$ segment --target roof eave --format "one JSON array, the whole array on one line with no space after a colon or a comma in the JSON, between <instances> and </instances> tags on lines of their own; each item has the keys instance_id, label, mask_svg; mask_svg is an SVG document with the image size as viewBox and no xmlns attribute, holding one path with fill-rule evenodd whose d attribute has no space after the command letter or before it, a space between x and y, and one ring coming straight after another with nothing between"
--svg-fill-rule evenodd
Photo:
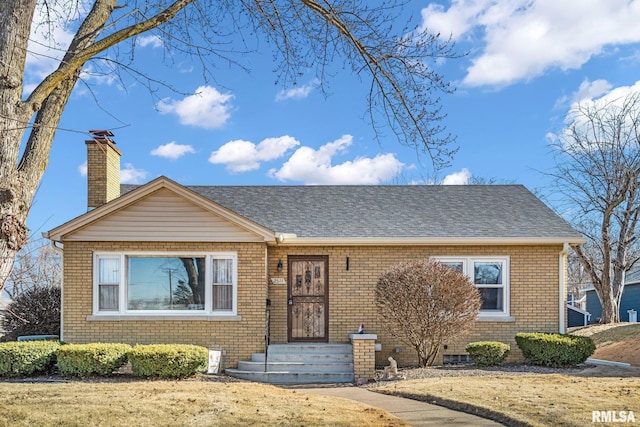
<instances>
[{"instance_id":1,"label":"roof eave","mask_svg":"<svg viewBox=\"0 0 640 427\"><path fill-rule=\"evenodd\" d=\"M520 245L533 245L568 244L572 246L584 243L586 240L582 238L569 238L565 237L549 238L530 237L482 238L415 237L401 238L397 237L347 238L331 238L327 237L315 238L307 238L289 237L281 240L279 238L276 244L284 246L402 246L423 246L456 245L468 246L477 245L490 245L494 246L507 245L511 246Z\"/></svg>"}]
</instances>

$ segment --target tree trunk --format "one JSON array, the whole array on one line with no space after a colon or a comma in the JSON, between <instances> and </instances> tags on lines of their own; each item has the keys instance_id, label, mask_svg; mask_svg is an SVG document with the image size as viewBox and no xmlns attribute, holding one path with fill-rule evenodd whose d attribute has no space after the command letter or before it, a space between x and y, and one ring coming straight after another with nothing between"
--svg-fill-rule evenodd
<instances>
[{"instance_id":1,"label":"tree trunk","mask_svg":"<svg viewBox=\"0 0 640 427\"><path fill-rule=\"evenodd\" d=\"M4 284L12 269L15 256L27 240L26 218L31 203L25 203L23 189L20 177L16 170L21 142L30 117L25 111L21 102L22 84L30 27L37 0L0 1L0 58L8 59L0 62L0 291L4 288Z\"/></svg>"},{"instance_id":2,"label":"tree trunk","mask_svg":"<svg viewBox=\"0 0 640 427\"><path fill-rule=\"evenodd\" d=\"M619 299L615 297L612 292L611 287L605 286L599 291L597 291L598 297L600 298L602 309L601 323L615 323L619 322Z\"/></svg>"}]
</instances>

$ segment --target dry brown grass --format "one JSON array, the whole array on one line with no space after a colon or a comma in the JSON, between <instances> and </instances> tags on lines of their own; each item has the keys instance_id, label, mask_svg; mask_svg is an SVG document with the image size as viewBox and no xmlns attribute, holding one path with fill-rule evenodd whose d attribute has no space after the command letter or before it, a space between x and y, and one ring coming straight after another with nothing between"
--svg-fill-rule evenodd
<instances>
[{"instance_id":1,"label":"dry brown grass","mask_svg":"<svg viewBox=\"0 0 640 427\"><path fill-rule=\"evenodd\" d=\"M605 346L614 343L631 339L636 339L640 334L640 323L628 323L623 323L608 324L596 325L591 325L586 327L582 327L571 332L573 335L590 336L594 341L597 347Z\"/></svg>"},{"instance_id":2,"label":"dry brown grass","mask_svg":"<svg viewBox=\"0 0 640 427\"><path fill-rule=\"evenodd\" d=\"M182 381L139 381L27 383L0 382L0 393L3 397L3 406L0 412L0 426L142 426L210 426L261 425L402 426L407 425L383 410L346 400L307 394L266 385L244 382L216 382L197 379ZM397 382L377 389L387 393L407 396L506 421L509 425L554 426L579 426L591 424L592 411L633 411L640 423L640 368L618 368L598 367L565 374L544 374L470 377L447 377ZM598 346L598 352L615 349L609 360L621 361L615 346L625 345L626 351L639 342L640 324L594 325L573 333L592 337Z\"/></svg>"},{"instance_id":3,"label":"dry brown grass","mask_svg":"<svg viewBox=\"0 0 640 427\"><path fill-rule=\"evenodd\" d=\"M630 363L635 366L631 368L618 368L602 366L564 374L547 374L469 377L451 377L401 382L381 388L384 392L398 395L411 396L422 400L438 402L446 406L484 415L494 419L506 421L508 425L555 426L581 426L592 424L592 411L633 411L640 424L640 367L640 328L640 324L619 323L610 325L595 325L572 331L575 335L590 336L596 344L597 348L594 358Z\"/></svg>"},{"instance_id":4,"label":"dry brown grass","mask_svg":"<svg viewBox=\"0 0 640 427\"><path fill-rule=\"evenodd\" d=\"M590 336L594 341L597 348L592 358L629 363L634 366L640 366L640 323L618 323L616 324L593 325L575 330L571 334L586 336Z\"/></svg>"},{"instance_id":5,"label":"dry brown grass","mask_svg":"<svg viewBox=\"0 0 640 427\"><path fill-rule=\"evenodd\" d=\"M487 415L491 418L504 421L509 425L554 426L583 426L592 424L592 411L633 411L640 423L640 369L635 368L622 370L600 367L588 369L577 374L546 374L470 377L448 377L400 382L380 388L379 390L391 394L416 398L430 402L437 402L449 407L461 409L468 412Z\"/></svg>"},{"instance_id":6,"label":"dry brown grass","mask_svg":"<svg viewBox=\"0 0 640 427\"><path fill-rule=\"evenodd\" d=\"M401 420L380 409L342 399L320 396L314 396L266 385L242 382L224 383L192 380L185 381L80 382L76 381L65 383L0 383L0 395L4 397L0 415L0 426L136 426L209 426L262 425L285 426L301 425L360 426L405 426Z\"/></svg>"}]
</instances>

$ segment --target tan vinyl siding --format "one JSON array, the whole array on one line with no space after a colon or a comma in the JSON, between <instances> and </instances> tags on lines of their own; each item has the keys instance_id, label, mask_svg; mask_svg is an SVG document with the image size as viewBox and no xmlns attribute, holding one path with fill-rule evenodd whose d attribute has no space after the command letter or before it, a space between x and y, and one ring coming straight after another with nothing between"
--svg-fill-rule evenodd
<instances>
[{"instance_id":1,"label":"tan vinyl siding","mask_svg":"<svg viewBox=\"0 0 640 427\"><path fill-rule=\"evenodd\" d=\"M175 193L166 189L161 189L140 200L135 203L109 215L98 222L89 225L65 237L65 241L168 241L213 242L217 241L234 242L263 242L263 238L240 227L231 223L223 218L189 202Z\"/></svg>"}]
</instances>

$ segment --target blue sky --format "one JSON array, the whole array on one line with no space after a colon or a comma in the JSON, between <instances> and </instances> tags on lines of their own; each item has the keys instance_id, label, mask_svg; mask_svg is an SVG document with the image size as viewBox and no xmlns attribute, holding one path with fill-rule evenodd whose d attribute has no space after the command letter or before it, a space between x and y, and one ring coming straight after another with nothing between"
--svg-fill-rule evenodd
<instances>
[{"instance_id":1,"label":"blue sky","mask_svg":"<svg viewBox=\"0 0 640 427\"><path fill-rule=\"evenodd\" d=\"M457 87L455 94L443 97L446 127L457 136L458 151L451 166L435 177L427 159L418 159L414 151L400 145L390 132L377 142L369 125L363 120L368 82L340 68L334 68L335 76L327 81L328 95L321 93L316 78L303 78L295 88L283 88L274 84L272 53L268 48L242 59L251 74L222 63L216 71L216 81L204 82L196 65L181 57L170 67L163 64L162 40L153 34L139 38L135 64L177 87L183 94L161 89L153 98L141 84L126 80L124 87L113 76L95 74L97 64L89 64L84 78L90 85L79 84L68 105L56 136L49 164L27 222L33 234L44 232L86 211L85 142L88 129L111 129L122 152L123 183L144 183L162 174L188 185L415 184L465 184L471 175L522 184L534 191L544 190L551 180L543 173L553 167L553 152L548 143L567 125L567 112L575 103L614 101L640 86L640 0L514 0L508 1L462 0L448 2L411 1L407 12L413 12L415 24L453 37L463 58L438 62L436 68ZM44 52L41 37L34 32L25 80L27 89L55 65L51 52ZM56 40L64 46L71 35L62 27L56 29Z\"/></svg>"}]
</instances>

